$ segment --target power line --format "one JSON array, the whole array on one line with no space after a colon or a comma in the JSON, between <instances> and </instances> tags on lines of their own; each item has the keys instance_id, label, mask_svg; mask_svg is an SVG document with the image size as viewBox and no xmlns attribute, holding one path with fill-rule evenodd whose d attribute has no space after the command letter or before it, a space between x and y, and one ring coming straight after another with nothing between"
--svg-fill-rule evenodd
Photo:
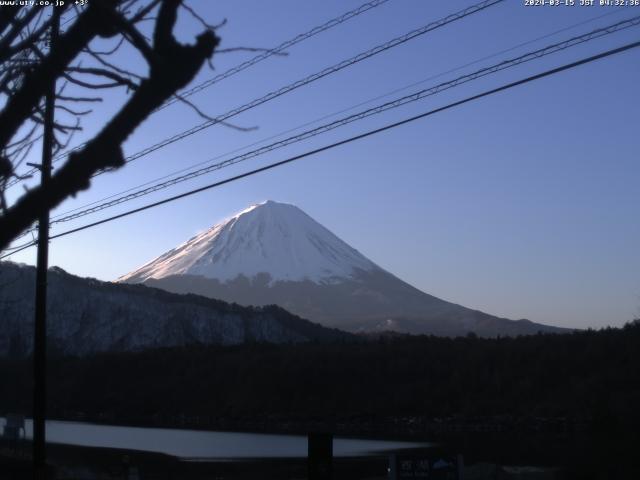
<instances>
[{"instance_id":1,"label":"power line","mask_svg":"<svg viewBox=\"0 0 640 480\"><path fill-rule=\"evenodd\" d=\"M525 46L592 22L596 20L622 12L624 8L607 12L577 23L573 24L494 53L480 58L405 86L377 96L351 106L304 123L286 130L219 155L205 161L201 161L173 172L91 202L68 210L52 217L54 219L67 216L72 213L106 201L160 181L209 163L224 157L276 138L335 116L406 90L429 81L460 70Z\"/></svg>"},{"instance_id":2,"label":"power line","mask_svg":"<svg viewBox=\"0 0 640 480\"><path fill-rule=\"evenodd\" d=\"M420 36L495 5L505 0L485 0L478 3L393 39L322 70L271 92L248 103L227 112L150 146L125 158L125 162L129 163L214 125L225 121L242 113L316 81L374 56L378 54L405 43Z\"/></svg>"},{"instance_id":3,"label":"power line","mask_svg":"<svg viewBox=\"0 0 640 480\"><path fill-rule=\"evenodd\" d=\"M316 35L348 21L349 20L377 7L389 1L390 0L373 0L363 4L358 7L315 27L308 31L297 35L275 47L233 67L226 71L200 84L180 93L179 97L184 98L192 95L253 66L270 57L278 54L295 45ZM71 153L85 147L86 143L83 143L55 157L54 163L66 157ZM176 102L180 99L175 96L156 109L158 111ZM64 25L76 18L79 14L76 11L75 15L64 21L61 25ZM14 179L5 186L8 188L19 182L19 179ZM24 175L31 175L38 170L32 169Z\"/></svg>"},{"instance_id":4,"label":"power line","mask_svg":"<svg viewBox=\"0 0 640 480\"><path fill-rule=\"evenodd\" d=\"M125 162L129 163L214 125L218 124L249 110L329 75L404 43L419 36L494 5L505 0L486 0L479 3L408 33L341 62L316 73L280 88L250 102L221 115L159 142L133 154L125 158ZM99 175L103 172L98 172L95 176Z\"/></svg>"},{"instance_id":5,"label":"power line","mask_svg":"<svg viewBox=\"0 0 640 480\"><path fill-rule=\"evenodd\" d=\"M185 98L201 91L250 67L272 56L280 53L299 43L327 30L345 22L357 16L381 5L389 0L375 0L366 3L354 9L313 28L305 33L299 34L275 47L252 58L187 90L179 93L180 97ZM156 110L160 110L178 101L179 97L173 97Z\"/></svg>"},{"instance_id":6,"label":"power line","mask_svg":"<svg viewBox=\"0 0 640 480\"><path fill-rule=\"evenodd\" d=\"M252 101L184 131L167 138L133 154L126 157L124 162L129 163L167 146L190 136L214 125L218 124L247 111L327 76L335 73L390 49L403 44L422 35L495 5L505 0L485 0L478 3L395 38L327 68L282 87ZM7 183L7 188L18 182L14 181ZM96 177L105 171L95 173Z\"/></svg>"},{"instance_id":7,"label":"power line","mask_svg":"<svg viewBox=\"0 0 640 480\"><path fill-rule=\"evenodd\" d=\"M0 256L0 260L1 260L15 254L27 249L37 244L37 242L33 241L18 248L16 248L11 251Z\"/></svg>"},{"instance_id":8,"label":"power line","mask_svg":"<svg viewBox=\"0 0 640 480\"><path fill-rule=\"evenodd\" d=\"M171 202L236 181L322 152L372 136L415 121L465 104L522 85L614 55L640 46L640 40L613 49L536 74L466 98L403 120L321 147L235 176L140 207L88 224L49 237L50 240L62 237L103 224ZM33 243L18 250L0 256L0 260L36 244Z\"/></svg>"},{"instance_id":9,"label":"power line","mask_svg":"<svg viewBox=\"0 0 640 480\"><path fill-rule=\"evenodd\" d=\"M524 54L518 57L504 61L423 90L396 99L317 127L287 138L231 158L219 163L208 166L114 199L79 211L58 217L51 223L60 223L70 221L138 198L232 165L236 164L277 149L299 142L371 116L385 112L425 98L466 83L522 64L575 46L640 24L640 15L593 31Z\"/></svg>"}]
</instances>

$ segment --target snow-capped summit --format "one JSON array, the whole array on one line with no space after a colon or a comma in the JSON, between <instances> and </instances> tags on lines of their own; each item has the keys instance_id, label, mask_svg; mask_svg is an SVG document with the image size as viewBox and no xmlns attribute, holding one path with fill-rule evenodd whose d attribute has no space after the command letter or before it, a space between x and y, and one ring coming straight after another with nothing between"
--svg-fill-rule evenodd
<instances>
[{"instance_id":1,"label":"snow-capped summit","mask_svg":"<svg viewBox=\"0 0 640 480\"><path fill-rule=\"evenodd\" d=\"M120 278L120 282L141 283L177 293L192 293L245 305L278 305L295 314L317 323L350 331L374 332L391 330L408 333L446 335L464 335L471 331L483 336L512 335L558 330L554 328L525 321L511 321L442 300L417 289L379 267L295 206L271 201L250 207L191 239L131 273Z\"/></svg>"},{"instance_id":2,"label":"snow-capped summit","mask_svg":"<svg viewBox=\"0 0 640 480\"><path fill-rule=\"evenodd\" d=\"M332 283L339 279L349 278L357 271L368 271L380 268L295 206L269 200L250 207L238 213L119 279L125 282L143 282L149 279L158 279L173 275L194 275L226 282L241 276L252 278L261 273L269 274L272 281L294 281L309 280L316 283Z\"/></svg>"}]
</instances>

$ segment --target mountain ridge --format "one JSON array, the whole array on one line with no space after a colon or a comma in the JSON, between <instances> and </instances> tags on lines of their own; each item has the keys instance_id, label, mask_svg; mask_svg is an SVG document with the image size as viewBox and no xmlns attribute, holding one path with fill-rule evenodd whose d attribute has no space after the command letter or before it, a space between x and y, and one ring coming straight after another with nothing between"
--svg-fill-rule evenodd
<instances>
[{"instance_id":1,"label":"mountain ridge","mask_svg":"<svg viewBox=\"0 0 640 480\"><path fill-rule=\"evenodd\" d=\"M130 283L143 282L151 278L160 278L172 275L195 275L227 281L242 275L251 277L268 271L274 281L296 281L306 279L321 283L348 276L354 269L371 270L380 268L294 205L269 200L251 206L224 220L117 280Z\"/></svg>"},{"instance_id":2,"label":"mountain ridge","mask_svg":"<svg viewBox=\"0 0 640 480\"><path fill-rule=\"evenodd\" d=\"M320 326L296 316L277 306L246 307L193 294L181 295L144 285L120 284L75 276L58 267L52 267L49 271L49 286L47 310L49 343L52 349L66 354L81 355L105 351L131 351L168 346L184 346L194 344L217 345L235 345L250 342L293 343L312 341L341 341L351 338L348 334ZM32 349L35 288L35 267L0 261L0 354L28 354Z\"/></svg>"},{"instance_id":3,"label":"mountain ridge","mask_svg":"<svg viewBox=\"0 0 640 480\"><path fill-rule=\"evenodd\" d=\"M412 286L380 267L293 205L267 201L247 208L119 279L120 282L143 283L177 293L193 293L245 305L277 304L289 311L319 324L352 332L378 332L388 330L402 333L459 336L472 332L482 336L533 334L540 332L563 332L571 330L520 320L516 321L498 317L437 298Z\"/></svg>"}]
</instances>

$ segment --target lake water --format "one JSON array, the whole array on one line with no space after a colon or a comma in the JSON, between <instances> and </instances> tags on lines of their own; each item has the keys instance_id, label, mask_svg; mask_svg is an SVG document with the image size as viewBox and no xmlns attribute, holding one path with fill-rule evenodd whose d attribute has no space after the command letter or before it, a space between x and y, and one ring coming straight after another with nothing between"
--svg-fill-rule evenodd
<instances>
[{"instance_id":1,"label":"lake water","mask_svg":"<svg viewBox=\"0 0 640 480\"><path fill-rule=\"evenodd\" d=\"M281 435L192 430L111 426L76 422L54 421L46 421L46 434L47 442L52 443L96 447L102 447L137 450L162 453L186 459L218 460L256 458L287 458L307 456L307 437L294 435ZM360 457L403 449L426 447L426 443L340 438L335 438L333 443L334 457ZM26 419L26 438L32 438L32 420ZM2 418L0 426L5 424Z\"/></svg>"}]
</instances>

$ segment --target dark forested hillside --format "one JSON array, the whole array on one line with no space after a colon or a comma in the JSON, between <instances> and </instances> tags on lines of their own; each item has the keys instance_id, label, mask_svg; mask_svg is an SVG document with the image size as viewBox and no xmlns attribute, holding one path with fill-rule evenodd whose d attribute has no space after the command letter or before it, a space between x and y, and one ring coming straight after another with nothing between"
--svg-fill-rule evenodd
<instances>
[{"instance_id":1,"label":"dark forested hillside","mask_svg":"<svg viewBox=\"0 0 640 480\"><path fill-rule=\"evenodd\" d=\"M78 277L55 267L49 270L48 283L49 299L47 307L48 327L48 349L72 355L81 355L107 351L133 351L151 348L205 344L231 345L247 342L293 343L311 341L338 341L350 338L350 334L319 326L291 314L278 306L245 307L195 295L178 295L140 285L119 284ZM23 355L31 351L33 336L35 267L0 261L0 355Z\"/></svg>"},{"instance_id":2,"label":"dark forested hillside","mask_svg":"<svg viewBox=\"0 0 640 480\"><path fill-rule=\"evenodd\" d=\"M82 358L65 356L50 359L50 412L51 416L147 424L189 424L215 427L224 422L274 419L285 420L314 419L331 423L356 418L466 418L555 419L580 428L631 428L640 424L640 324L631 324L622 329L498 339L417 337L381 338L367 342L343 344L271 345L259 344L225 347L215 346L162 349L133 353L105 353ZM31 365L27 360L0 359L0 411L29 411Z\"/></svg>"}]
</instances>

